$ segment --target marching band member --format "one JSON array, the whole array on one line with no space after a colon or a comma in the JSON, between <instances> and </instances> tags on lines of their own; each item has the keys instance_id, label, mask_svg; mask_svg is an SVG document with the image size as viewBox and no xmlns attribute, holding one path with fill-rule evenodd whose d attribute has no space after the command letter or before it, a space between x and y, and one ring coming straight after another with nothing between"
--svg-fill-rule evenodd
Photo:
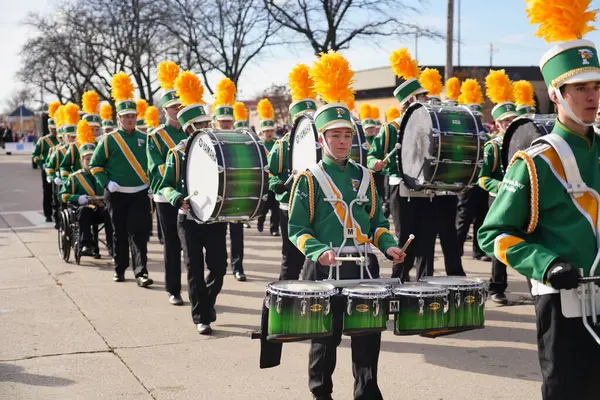
<instances>
[{"instance_id":1,"label":"marching band member","mask_svg":"<svg viewBox=\"0 0 600 400\"><path fill-rule=\"evenodd\" d=\"M100 114L102 130L104 135L105 135L115 130L116 126L113 120L112 111L112 106L107 102L103 102L100 107Z\"/></svg>"},{"instance_id":2,"label":"marching band member","mask_svg":"<svg viewBox=\"0 0 600 400\"><path fill-rule=\"evenodd\" d=\"M318 109L315 115L315 123L324 152L322 161L300 174L295 183L291 193L289 226L290 240L307 256L304 268L304 279L319 280L327 278L329 269L335 265L336 254L348 254L343 246L347 242L350 254L358 252L358 247L364 247L368 256L368 267L373 277L379 277L379 268L376 257L368 251L371 239L393 261L400 264L404 257L388 229L390 225L381 212L381 205L370 171L349 160L355 126L348 107L339 102L353 93L349 86L353 75L346 60L336 53L322 54L310 71L317 91L328 104ZM333 336L312 340L309 356L309 387L315 399L330 399L333 389L332 376L336 363L336 349L341 341L342 315L343 304L332 304L334 331ZM354 399L383 399L377 384L377 368L381 333L352 337L351 342L354 378ZM343 262L339 272L343 279L360 278L359 266L352 262ZM364 195L364 201L360 202L359 197ZM333 202L331 198L337 198L339 202ZM340 201L349 206L340 206ZM351 237L346 236L348 232L352 232Z\"/></svg>"},{"instance_id":3,"label":"marching band member","mask_svg":"<svg viewBox=\"0 0 600 400\"><path fill-rule=\"evenodd\" d=\"M59 188L70 173L75 172L70 170L64 174L61 174L60 167L68 151L69 147L76 146L77 129L77 125L79 121L79 107L75 104L69 103L62 108L62 121L61 130L63 138L63 143L55 147L53 152L49 157L46 166L46 170L47 174L52 176L57 189L57 195L59 190Z\"/></svg>"},{"instance_id":4,"label":"marching band member","mask_svg":"<svg viewBox=\"0 0 600 400\"><path fill-rule=\"evenodd\" d=\"M107 230L111 223L109 215L102 203L95 202L94 198L103 196L103 189L91 174L89 166L95 147L96 136L91 125L86 119L82 119L77 126L77 142L79 146L78 154L81 159L82 168L68 176L60 191L61 201L65 203L74 203L80 206L78 210L79 236L78 242L81 256L92 256L97 259L101 258L97 241L92 241L92 225L104 223L109 254L112 248L112 237Z\"/></svg>"},{"instance_id":5,"label":"marching band member","mask_svg":"<svg viewBox=\"0 0 600 400\"><path fill-rule=\"evenodd\" d=\"M234 117L234 124L233 128L236 129L249 128L248 115L248 111L244 103L239 101L235 102L233 111Z\"/></svg>"},{"instance_id":6,"label":"marching band member","mask_svg":"<svg viewBox=\"0 0 600 400\"><path fill-rule=\"evenodd\" d=\"M178 65L171 61L164 61L158 64L158 79L163 91L160 102L166 122L148 134L147 151L150 186L156 206L159 222L163 236L163 254L165 273L165 288L169 296L169 302L174 305L182 305L183 301L181 297L181 249L182 245L179 238L177 224L178 208L172 205L165 196L158 192L164 176L167 152L187 137L176 115L181 108L181 102L178 98L174 89L174 83L180 71Z\"/></svg>"},{"instance_id":7,"label":"marching band member","mask_svg":"<svg viewBox=\"0 0 600 400\"><path fill-rule=\"evenodd\" d=\"M275 137L275 131L274 110L272 105L268 99L261 99L257 105L257 110L260 120L260 130L267 157L275 144L274 135ZM271 236L279 236L279 221L280 217L279 212L279 205L275 197L275 192L269 190L267 200L264 205L262 212L257 221L257 228L259 232L263 231L264 222L266 218L267 211L270 211L270 230Z\"/></svg>"},{"instance_id":8,"label":"marching band member","mask_svg":"<svg viewBox=\"0 0 600 400\"><path fill-rule=\"evenodd\" d=\"M137 115L136 126L136 130L144 134L148 133L147 132L147 126L144 119L146 111L149 106L148 102L143 99L137 99L136 102L136 109Z\"/></svg>"},{"instance_id":9,"label":"marching band member","mask_svg":"<svg viewBox=\"0 0 600 400\"><path fill-rule=\"evenodd\" d=\"M460 91L461 85L460 80L456 77L452 77L446 81L445 89L446 99L444 102L445 105L454 106L458 105L458 99L460 95Z\"/></svg>"},{"instance_id":10,"label":"marching band member","mask_svg":"<svg viewBox=\"0 0 600 400\"><path fill-rule=\"evenodd\" d=\"M206 335L212 332L210 324L216 320L216 312L215 307L216 299L222 287L227 264L226 231L228 226L222 222L206 224L198 223L188 214L189 202L184 198L182 184L182 167L185 162L184 153L188 138L184 139L176 146L168 150L163 177L160 187L159 193L163 195L178 212L177 228L184 255L184 259L188 273L188 289L191 306L192 319L200 334ZM177 117L180 124L188 135L199 129L208 128L211 119L206 113L202 100L204 88L197 77L187 70L181 73L174 82L177 98L185 107L180 110ZM205 262L209 273L205 279L204 270Z\"/></svg>"},{"instance_id":11,"label":"marching band member","mask_svg":"<svg viewBox=\"0 0 600 400\"><path fill-rule=\"evenodd\" d=\"M513 92L515 100L517 114L520 116L531 114L535 114L535 110L534 89L532 83L525 80L521 80L513 83Z\"/></svg>"},{"instance_id":12,"label":"marching band member","mask_svg":"<svg viewBox=\"0 0 600 400\"><path fill-rule=\"evenodd\" d=\"M37 142L34 150L32 154L32 159L41 171L43 194L43 212L47 222L52 222L53 209L52 206L52 185L47 179L44 164L49 152L50 148L59 144L59 140L57 136L55 120L54 119L56 111L60 105L60 102L54 101L49 104L48 109L48 113L49 117L48 122L48 126L49 134L41 137ZM55 218L55 223L59 222Z\"/></svg>"},{"instance_id":13,"label":"marching band member","mask_svg":"<svg viewBox=\"0 0 600 400\"><path fill-rule=\"evenodd\" d=\"M214 111L214 116L217 128L221 130L229 130L233 129L234 116L233 115L233 106L235 102L236 86L229 78L223 78L217 84L217 91L215 96ZM244 223L229 223L231 250L231 263L234 276L238 281L246 281L247 279L243 269L244 247Z\"/></svg>"},{"instance_id":14,"label":"marching band member","mask_svg":"<svg viewBox=\"0 0 600 400\"><path fill-rule=\"evenodd\" d=\"M513 102L514 96L511 82L504 70L490 71L486 79L487 96L497 105L491 110L498 131L497 135L484 145L484 155L483 164L480 170L478 182L479 186L488 192L492 203L499 190L504 175L502 170L501 155L503 138L507 128L517 115L515 106ZM491 300L500 304L507 304L507 299L505 293L508 284L507 279L506 265L499 259L492 256L492 274L489 286Z\"/></svg>"},{"instance_id":15,"label":"marching band member","mask_svg":"<svg viewBox=\"0 0 600 400\"><path fill-rule=\"evenodd\" d=\"M536 34L549 42L559 42L541 58L540 67L552 101L559 111L552 133L541 138L541 142L515 154L479 234L479 239L483 249L531 280L535 306L539 360L543 379L542 400L561 400L568 399L589 400L598 399L598 377L600 373L600 347L585 328L581 317L566 318L562 310L575 306L581 313L581 303L576 290L581 270L584 276L592 275L598 251L598 193L600 189L600 170L598 166L600 142L593 130L600 94L600 67L597 50L593 42L581 39L592 27L588 24L595 19L597 11L587 11L584 6L576 8L571 0L533 0L528 2L527 12L531 23L541 24ZM598 332L590 320L591 328Z\"/></svg>"},{"instance_id":16,"label":"marching band member","mask_svg":"<svg viewBox=\"0 0 600 400\"><path fill-rule=\"evenodd\" d=\"M138 286L143 287L150 286L154 281L148 277L147 262L147 247L149 230L147 217L150 212L150 203L148 199L148 179L146 173L147 160L146 153L146 136L135 129L137 111L133 96L134 88L129 77L121 71L112 77L112 95L115 100L120 128L108 134L99 143L94 152L90 165L90 170L100 185L105 188L104 197L114 230L115 273L113 278L114 282L123 282L125 271L129 265L129 248L131 248L134 273Z\"/></svg>"}]
</instances>

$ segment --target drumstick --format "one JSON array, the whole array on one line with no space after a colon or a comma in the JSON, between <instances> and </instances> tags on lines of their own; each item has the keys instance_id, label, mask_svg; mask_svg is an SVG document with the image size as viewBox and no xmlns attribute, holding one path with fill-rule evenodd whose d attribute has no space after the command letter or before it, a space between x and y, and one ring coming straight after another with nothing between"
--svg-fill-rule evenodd
<instances>
[{"instance_id":1,"label":"drumstick","mask_svg":"<svg viewBox=\"0 0 600 400\"><path fill-rule=\"evenodd\" d=\"M284 184L285 185L287 186L294 178L294 177L297 172L296 170L293 170L291 174Z\"/></svg>"},{"instance_id":2,"label":"drumstick","mask_svg":"<svg viewBox=\"0 0 600 400\"><path fill-rule=\"evenodd\" d=\"M184 201L186 201L193 197L198 195L199 193L196 189L195 191L186 197L185 196Z\"/></svg>"},{"instance_id":3,"label":"drumstick","mask_svg":"<svg viewBox=\"0 0 600 400\"><path fill-rule=\"evenodd\" d=\"M416 237L412 234L410 234L409 237L405 243L401 250L403 253L405 252L407 248L414 239Z\"/></svg>"},{"instance_id":4,"label":"drumstick","mask_svg":"<svg viewBox=\"0 0 600 400\"><path fill-rule=\"evenodd\" d=\"M363 256L359 256L361 257L335 257L335 261L341 261L339 262L350 261L357 261L362 263L365 261L365 257Z\"/></svg>"},{"instance_id":5,"label":"drumstick","mask_svg":"<svg viewBox=\"0 0 600 400\"><path fill-rule=\"evenodd\" d=\"M386 163L390 157L394 155L401 147L401 144L397 143L395 146L395 148L389 153L388 154L382 161L384 163Z\"/></svg>"}]
</instances>

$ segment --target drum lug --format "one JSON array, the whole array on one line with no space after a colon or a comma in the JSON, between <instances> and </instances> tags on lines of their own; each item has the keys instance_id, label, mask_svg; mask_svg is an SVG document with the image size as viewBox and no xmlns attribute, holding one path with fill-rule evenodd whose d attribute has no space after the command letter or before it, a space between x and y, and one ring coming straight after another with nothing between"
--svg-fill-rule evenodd
<instances>
[{"instance_id":1,"label":"drum lug","mask_svg":"<svg viewBox=\"0 0 600 400\"><path fill-rule=\"evenodd\" d=\"M449 300L447 296L445 297L444 298L444 306L443 311L445 315L448 311L449 309Z\"/></svg>"},{"instance_id":2,"label":"drum lug","mask_svg":"<svg viewBox=\"0 0 600 400\"><path fill-rule=\"evenodd\" d=\"M456 307L460 307L462 302L461 300L461 296L460 292L457 291L455 294L455 301Z\"/></svg>"},{"instance_id":3,"label":"drum lug","mask_svg":"<svg viewBox=\"0 0 600 400\"><path fill-rule=\"evenodd\" d=\"M419 315L423 315L424 311L424 305L425 303L423 298L419 298Z\"/></svg>"},{"instance_id":4,"label":"drum lug","mask_svg":"<svg viewBox=\"0 0 600 400\"><path fill-rule=\"evenodd\" d=\"M350 298L348 298L347 305L347 313L348 315L352 315L352 299Z\"/></svg>"},{"instance_id":5,"label":"drum lug","mask_svg":"<svg viewBox=\"0 0 600 400\"><path fill-rule=\"evenodd\" d=\"M264 305L267 309L270 308L270 296L266 295L264 299Z\"/></svg>"},{"instance_id":6,"label":"drum lug","mask_svg":"<svg viewBox=\"0 0 600 400\"><path fill-rule=\"evenodd\" d=\"M223 197L221 196L217 196L216 201L218 203L223 201Z\"/></svg>"},{"instance_id":7,"label":"drum lug","mask_svg":"<svg viewBox=\"0 0 600 400\"><path fill-rule=\"evenodd\" d=\"M306 314L307 305L307 301L304 297L301 302L301 316L305 316Z\"/></svg>"},{"instance_id":8,"label":"drum lug","mask_svg":"<svg viewBox=\"0 0 600 400\"><path fill-rule=\"evenodd\" d=\"M324 315L328 315L330 312L330 300L328 297L325 301L325 308Z\"/></svg>"},{"instance_id":9,"label":"drum lug","mask_svg":"<svg viewBox=\"0 0 600 400\"><path fill-rule=\"evenodd\" d=\"M276 301L276 310L278 314L281 313L281 303L282 299L278 293L278 295Z\"/></svg>"},{"instance_id":10,"label":"drum lug","mask_svg":"<svg viewBox=\"0 0 600 400\"><path fill-rule=\"evenodd\" d=\"M373 304L374 308L373 312L373 316L376 317L379 315L380 308L379 299L374 299L374 303Z\"/></svg>"},{"instance_id":11,"label":"drum lug","mask_svg":"<svg viewBox=\"0 0 600 400\"><path fill-rule=\"evenodd\" d=\"M269 173L270 173L269 167L268 166L264 166L263 169L264 172Z\"/></svg>"},{"instance_id":12,"label":"drum lug","mask_svg":"<svg viewBox=\"0 0 600 400\"><path fill-rule=\"evenodd\" d=\"M488 294L488 292L484 287L481 291L480 296L479 306L482 306L485 302L487 300Z\"/></svg>"},{"instance_id":13,"label":"drum lug","mask_svg":"<svg viewBox=\"0 0 600 400\"><path fill-rule=\"evenodd\" d=\"M219 165L218 168L218 173L223 173L225 170L225 168Z\"/></svg>"}]
</instances>

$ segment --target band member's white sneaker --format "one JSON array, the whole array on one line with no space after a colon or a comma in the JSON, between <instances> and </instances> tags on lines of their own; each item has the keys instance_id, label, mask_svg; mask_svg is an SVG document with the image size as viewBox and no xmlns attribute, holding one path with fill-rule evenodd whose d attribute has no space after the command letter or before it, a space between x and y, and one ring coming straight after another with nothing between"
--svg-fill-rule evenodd
<instances>
[{"instance_id":1,"label":"band member's white sneaker","mask_svg":"<svg viewBox=\"0 0 600 400\"><path fill-rule=\"evenodd\" d=\"M180 295L171 295L170 294L169 299L170 304L178 306L183 305L184 303Z\"/></svg>"},{"instance_id":2,"label":"band member's white sneaker","mask_svg":"<svg viewBox=\"0 0 600 400\"><path fill-rule=\"evenodd\" d=\"M199 333L203 335L207 335L212 333L212 327L211 329L210 325L204 324L197 324L197 329Z\"/></svg>"}]
</instances>

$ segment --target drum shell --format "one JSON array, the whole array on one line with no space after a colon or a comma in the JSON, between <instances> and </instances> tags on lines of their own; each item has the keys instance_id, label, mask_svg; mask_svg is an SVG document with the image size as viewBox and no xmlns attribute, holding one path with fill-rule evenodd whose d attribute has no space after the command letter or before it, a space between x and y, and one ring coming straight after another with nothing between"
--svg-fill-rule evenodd
<instances>
[{"instance_id":1,"label":"drum shell","mask_svg":"<svg viewBox=\"0 0 600 400\"><path fill-rule=\"evenodd\" d=\"M387 329L389 302L389 298L372 298L356 297L349 294L346 299L346 304L343 319L343 334L350 336L367 334L381 332Z\"/></svg>"},{"instance_id":2,"label":"drum shell","mask_svg":"<svg viewBox=\"0 0 600 400\"><path fill-rule=\"evenodd\" d=\"M553 130L556 119L556 114L545 114L526 117L519 117L512 122L507 129L503 139L501 154L501 160L504 172L506 171L514 155L518 151L524 150L531 146L532 141L549 133Z\"/></svg>"},{"instance_id":3,"label":"drum shell","mask_svg":"<svg viewBox=\"0 0 600 400\"><path fill-rule=\"evenodd\" d=\"M332 323L331 298L289 297L283 294L269 293L266 299L269 306L269 317L267 335L267 339L271 341L286 342L306 340L315 338L324 337L332 335Z\"/></svg>"},{"instance_id":4,"label":"drum shell","mask_svg":"<svg viewBox=\"0 0 600 400\"><path fill-rule=\"evenodd\" d=\"M414 295L404 295L395 293L390 300L397 301L398 307L398 312L394 314L394 335L411 335L418 334L446 327L447 321L447 312L448 296L443 294L430 294L418 296Z\"/></svg>"},{"instance_id":5,"label":"drum shell","mask_svg":"<svg viewBox=\"0 0 600 400\"><path fill-rule=\"evenodd\" d=\"M485 291L483 288L477 289L455 289L449 289L449 307L447 328L451 328L468 329L483 328L485 323L484 309L485 307Z\"/></svg>"}]
</instances>

